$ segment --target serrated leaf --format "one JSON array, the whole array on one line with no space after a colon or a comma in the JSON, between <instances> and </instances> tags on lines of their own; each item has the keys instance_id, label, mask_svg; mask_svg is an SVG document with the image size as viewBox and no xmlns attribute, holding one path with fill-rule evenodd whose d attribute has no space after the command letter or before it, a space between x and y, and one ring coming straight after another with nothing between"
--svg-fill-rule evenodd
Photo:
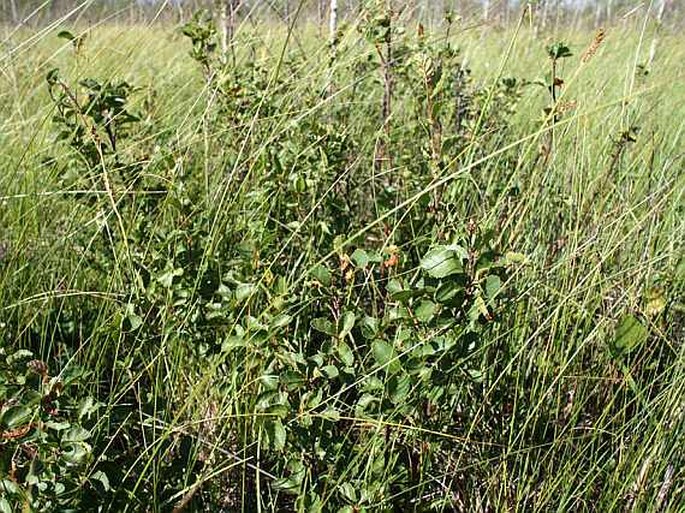
<instances>
[{"instance_id":1,"label":"serrated leaf","mask_svg":"<svg viewBox=\"0 0 685 513\"><path fill-rule=\"evenodd\" d=\"M565 58L569 57L573 55L568 46L563 42L557 42L547 47L547 52L549 57L554 60Z\"/></svg>"}]
</instances>

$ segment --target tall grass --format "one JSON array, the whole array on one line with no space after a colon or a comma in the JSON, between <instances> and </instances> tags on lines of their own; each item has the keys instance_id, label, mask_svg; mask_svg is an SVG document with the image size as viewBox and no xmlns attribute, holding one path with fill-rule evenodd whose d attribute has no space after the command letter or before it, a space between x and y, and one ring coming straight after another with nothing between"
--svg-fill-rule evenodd
<instances>
[{"instance_id":1,"label":"tall grass","mask_svg":"<svg viewBox=\"0 0 685 513\"><path fill-rule=\"evenodd\" d=\"M2 60L0 210L0 332L4 358L25 347L65 384L59 400L46 379L36 389L50 400L31 401L33 416L15 424L9 416L25 383L8 370L1 389L3 508L36 507L144 511L681 511L685 506L684 255L685 221L683 49L676 35L661 35L656 59L646 68L651 27L639 20L634 27L611 28L591 59L580 60L594 33L537 34L524 23L501 32L459 25L418 36L411 21L398 42L419 65L398 66L386 160L379 171L373 163L377 140L384 140L380 114L383 87L375 50L353 26L343 27L334 62L316 29L289 30L274 26L242 27L236 39L236 67L203 69L187 55L191 44L174 28L103 24L90 30L79 53L55 29L36 34L18 30L5 39ZM79 80L126 81L135 86L128 106L141 120L118 141L117 157L89 166L60 133L45 77L54 68L75 92ZM443 121L462 116L463 125L441 125L439 157L429 152L438 130L426 112L417 71L448 43L461 51L441 72L470 68L458 90L441 91ZM430 288L448 282L424 264L428 255L453 243L466 249L462 304L440 302ZM548 44L564 40L575 55L559 62L558 121L542 110L550 105ZM64 459L77 442L56 430L45 453L50 418L86 427L84 458ZM135 171L136 181L116 178L120 161ZM61 469L51 477L35 468L40 459ZM486 253L501 267L475 268ZM621 328L633 319L639 327L621 339ZM64 494L53 487L61 480L74 482ZM461 92L466 111L450 111ZM46 493L30 475L52 482Z\"/></svg>"}]
</instances>

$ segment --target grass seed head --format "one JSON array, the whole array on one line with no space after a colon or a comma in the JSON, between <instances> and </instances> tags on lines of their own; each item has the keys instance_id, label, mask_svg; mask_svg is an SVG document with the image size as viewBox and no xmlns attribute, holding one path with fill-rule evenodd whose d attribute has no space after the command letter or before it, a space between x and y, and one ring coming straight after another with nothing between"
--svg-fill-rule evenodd
<instances>
[{"instance_id":1,"label":"grass seed head","mask_svg":"<svg viewBox=\"0 0 685 513\"><path fill-rule=\"evenodd\" d=\"M582 55L581 58L581 62L585 64L585 63L589 62L596 53L604 40L606 36L605 28L599 28L594 37L592 42Z\"/></svg>"}]
</instances>

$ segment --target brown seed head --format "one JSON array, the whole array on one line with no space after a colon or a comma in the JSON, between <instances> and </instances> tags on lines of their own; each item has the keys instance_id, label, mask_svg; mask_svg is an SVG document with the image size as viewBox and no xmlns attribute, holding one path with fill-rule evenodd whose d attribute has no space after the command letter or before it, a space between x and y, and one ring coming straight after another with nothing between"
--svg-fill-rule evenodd
<instances>
[{"instance_id":1,"label":"brown seed head","mask_svg":"<svg viewBox=\"0 0 685 513\"><path fill-rule=\"evenodd\" d=\"M581 62L585 64L594 56L602 43L606 37L606 33L604 28L600 28L595 35L594 39L590 45L581 56Z\"/></svg>"}]
</instances>

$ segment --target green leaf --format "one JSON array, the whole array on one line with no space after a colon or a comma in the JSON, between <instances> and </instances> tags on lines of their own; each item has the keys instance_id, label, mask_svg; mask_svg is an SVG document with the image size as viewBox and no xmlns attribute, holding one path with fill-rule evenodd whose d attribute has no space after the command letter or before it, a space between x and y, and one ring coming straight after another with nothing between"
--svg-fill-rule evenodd
<instances>
[{"instance_id":1,"label":"green leaf","mask_svg":"<svg viewBox=\"0 0 685 513\"><path fill-rule=\"evenodd\" d=\"M12 508L9 503L4 497L0 497L0 513L13 513Z\"/></svg>"},{"instance_id":2,"label":"green leaf","mask_svg":"<svg viewBox=\"0 0 685 513\"><path fill-rule=\"evenodd\" d=\"M438 307L433 301L423 300L415 310L415 315L419 321L426 323L430 321L434 316L437 311Z\"/></svg>"},{"instance_id":3,"label":"green leaf","mask_svg":"<svg viewBox=\"0 0 685 513\"><path fill-rule=\"evenodd\" d=\"M82 442L90 438L90 432L87 430L79 426L74 426L65 432L62 436L62 442Z\"/></svg>"},{"instance_id":4,"label":"green leaf","mask_svg":"<svg viewBox=\"0 0 685 513\"><path fill-rule=\"evenodd\" d=\"M548 55L551 59L556 60L569 57L573 55L571 52L569 47L563 42L558 42L550 45L546 48Z\"/></svg>"},{"instance_id":5,"label":"green leaf","mask_svg":"<svg viewBox=\"0 0 685 513\"><path fill-rule=\"evenodd\" d=\"M91 451L91 449L89 445L83 442L73 442L62 445L64 450L62 454L63 459L68 463L74 465L80 464L87 458Z\"/></svg>"},{"instance_id":6,"label":"green leaf","mask_svg":"<svg viewBox=\"0 0 685 513\"><path fill-rule=\"evenodd\" d=\"M272 446L274 450L279 451L285 448L287 434L285 429L282 423L278 418L272 421L267 423L266 427L268 436Z\"/></svg>"},{"instance_id":7,"label":"green leaf","mask_svg":"<svg viewBox=\"0 0 685 513\"><path fill-rule=\"evenodd\" d=\"M336 366L334 365L327 365L323 367L322 366L321 371L325 377L326 376L329 379L334 379L338 377L339 376L339 372Z\"/></svg>"},{"instance_id":8,"label":"green leaf","mask_svg":"<svg viewBox=\"0 0 685 513\"><path fill-rule=\"evenodd\" d=\"M388 383L388 391L390 399L394 404L398 404L404 401L409 394L411 387L411 379L409 375L405 374L397 374L391 378Z\"/></svg>"},{"instance_id":9,"label":"green leaf","mask_svg":"<svg viewBox=\"0 0 685 513\"><path fill-rule=\"evenodd\" d=\"M361 321L360 325L361 333L364 338L368 340L372 339L378 334L379 328L379 321L376 317L365 316Z\"/></svg>"},{"instance_id":10,"label":"green leaf","mask_svg":"<svg viewBox=\"0 0 685 513\"><path fill-rule=\"evenodd\" d=\"M438 287L434 294L434 298L437 302L442 303L447 303L454 299L460 292L464 291L464 286L456 281L451 280L443 283Z\"/></svg>"},{"instance_id":11,"label":"green leaf","mask_svg":"<svg viewBox=\"0 0 685 513\"><path fill-rule=\"evenodd\" d=\"M467 369L467 373L472 380L477 383L482 383L484 380L485 376L483 372L481 370L477 369Z\"/></svg>"},{"instance_id":12,"label":"green leaf","mask_svg":"<svg viewBox=\"0 0 685 513\"><path fill-rule=\"evenodd\" d=\"M272 482L270 487L274 490L289 494L298 495L302 479L299 472L290 476L277 479Z\"/></svg>"},{"instance_id":13,"label":"green leaf","mask_svg":"<svg viewBox=\"0 0 685 513\"><path fill-rule=\"evenodd\" d=\"M356 267L363 269L369 264L371 260L368 253L364 250L359 248L353 252L350 259L354 262Z\"/></svg>"},{"instance_id":14,"label":"green leaf","mask_svg":"<svg viewBox=\"0 0 685 513\"><path fill-rule=\"evenodd\" d=\"M327 407L320 415L322 419L328 420L332 422L336 422L340 420L340 415L339 411L332 407Z\"/></svg>"},{"instance_id":15,"label":"green leaf","mask_svg":"<svg viewBox=\"0 0 685 513\"><path fill-rule=\"evenodd\" d=\"M335 327L331 321L325 318L316 318L311 321L311 327L317 331L324 333L331 336L336 336L336 331Z\"/></svg>"},{"instance_id":16,"label":"green leaf","mask_svg":"<svg viewBox=\"0 0 685 513\"><path fill-rule=\"evenodd\" d=\"M264 413L272 416L280 418L285 418L289 413L290 415L291 410L290 406L286 404L275 404L267 407L264 411Z\"/></svg>"},{"instance_id":17,"label":"green leaf","mask_svg":"<svg viewBox=\"0 0 685 513\"><path fill-rule=\"evenodd\" d=\"M372 353L377 364L382 367L387 365L392 362L395 357L395 351L392 345L387 342L383 340L377 339L372 344Z\"/></svg>"},{"instance_id":18,"label":"green leaf","mask_svg":"<svg viewBox=\"0 0 685 513\"><path fill-rule=\"evenodd\" d=\"M485 283L485 290L487 297L491 300L495 298L498 294L501 289L502 285L501 279L496 275L487 275Z\"/></svg>"},{"instance_id":19,"label":"green leaf","mask_svg":"<svg viewBox=\"0 0 685 513\"><path fill-rule=\"evenodd\" d=\"M51 87L55 85L59 80L59 69L57 68L52 68L46 75L46 80L49 86ZM71 132L69 132L67 137L71 137ZM60 118L54 118L58 121L59 121Z\"/></svg>"},{"instance_id":20,"label":"green leaf","mask_svg":"<svg viewBox=\"0 0 685 513\"><path fill-rule=\"evenodd\" d=\"M505 255L505 262L508 264L523 264L527 262L527 258L524 254L515 252L507 252Z\"/></svg>"},{"instance_id":21,"label":"green leaf","mask_svg":"<svg viewBox=\"0 0 685 513\"><path fill-rule=\"evenodd\" d=\"M272 330L276 330L285 327L290 324L292 320L292 316L285 314L281 314L276 317L272 321L270 326Z\"/></svg>"},{"instance_id":22,"label":"green leaf","mask_svg":"<svg viewBox=\"0 0 685 513\"><path fill-rule=\"evenodd\" d=\"M628 314L621 319L616 327L615 338L611 346L611 351L614 357L618 358L626 355L639 346L645 343L648 337L648 330L637 318L632 315Z\"/></svg>"},{"instance_id":23,"label":"green leaf","mask_svg":"<svg viewBox=\"0 0 685 513\"><path fill-rule=\"evenodd\" d=\"M287 370L281 374L280 379L281 383L285 386L286 390L293 391L304 386L306 380L304 376L300 373L292 370Z\"/></svg>"},{"instance_id":24,"label":"green leaf","mask_svg":"<svg viewBox=\"0 0 685 513\"><path fill-rule=\"evenodd\" d=\"M25 405L16 405L7 409L2 416L2 423L9 429L13 429L26 424L30 421L33 416L33 410Z\"/></svg>"},{"instance_id":25,"label":"green leaf","mask_svg":"<svg viewBox=\"0 0 685 513\"><path fill-rule=\"evenodd\" d=\"M71 32L66 30L61 30L57 35L58 38L64 39L70 41L74 41L75 37Z\"/></svg>"},{"instance_id":26,"label":"green leaf","mask_svg":"<svg viewBox=\"0 0 685 513\"><path fill-rule=\"evenodd\" d=\"M369 407L375 403L379 403L381 401L377 397L371 394L365 393L359 399L355 407L355 414L358 416L364 415L363 414L368 411Z\"/></svg>"},{"instance_id":27,"label":"green leaf","mask_svg":"<svg viewBox=\"0 0 685 513\"><path fill-rule=\"evenodd\" d=\"M235 297L238 302L242 302L246 300L252 296L257 290L257 286L253 284L247 283L243 283L238 285L235 291Z\"/></svg>"},{"instance_id":28,"label":"green leaf","mask_svg":"<svg viewBox=\"0 0 685 513\"><path fill-rule=\"evenodd\" d=\"M16 496L18 495L22 495L22 489L17 483L12 480L8 479L0 479L0 489L6 497L7 494Z\"/></svg>"},{"instance_id":29,"label":"green leaf","mask_svg":"<svg viewBox=\"0 0 685 513\"><path fill-rule=\"evenodd\" d=\"M487 319L490 315L487 306L482 296L477 296L474 301L468 313L469 319L473 322L477 321L481 315Z\"/></svg>"},{"instance_id":30,"label":"green leaf","mask_svg":"<svg viewBox=\"0 0 685 513\"><path fill-rule=\"evenodd\" d=\"M44 423L44 427L51 430L58 431L62 431L69 428L72 425L68 422L62 422L48 421Z\"/></svg>"},{"instance_id":31,"label":"green leaf","mask_svg":"<svg viewBox=\"0 0 685 513\"><path fill-rule=\"evenodd\" d=\"M128 303L125 308L126 316L125 318L128 322L130 331L134 331L138 329L142 325L144 321L140 316L136 314L135 309L135 305Z\"/></svg>"},{"instance_id":32,"label":"green leaf","mask_svg":"<svg viewBox=\"0 0 685 513\"><path fill-rule=\"evenodd\" d=\"M101 486L104 492L110 492L111 488L109 480L106 474L102 471L96 471L91 475L90 480L98 482Z\"/></svg>"},{"instance_id":33,"label":"green leaf","mask_svg":"<svg viewBox=\"0 0 685 513\"><path fill-rule=\"evenodd\" d=\"M338 352L338 356L345 366L350 367L354 364L354 354L351 348L344 341L340 341L337 348Z\"/></svg>"},{"instance_id":34,"label":"green leaf","mask_svg":"<svg viewBox=\"0 0 685 513\"><path fill-rule=\"evenodd\" d=\"M310 271L310 275L318 281L324 286L328 286L331 284L332 276L329 270L323 265L319 264Z\"/></svg>"},{"instance_id":35,"label":"green leaf","mask_svg":"<svg viewBox=\"0 0 685 513\"><path fill-rule=\"evenodd\" d=\"M453 252L457 259L461 262L468 260L469 256L468 250L462 246L458 244L450 244L445 248Z\"/></svg>"},{"instance_id":36,"label":"green leaf","mask_svg":"<svg viewBox=\"0 0 685 513\"><path fill-rule=\"evenodd\" d=\"M323 392L321 388L316 390L316 393L310 393L309 397L305 394L302 398L303 402L306 398L306 409L313 409L317 407L321 403L323 396Z\"/></svg>"},{"instance_id":37,"label":"green leaf","mask_svg":"<svg viewBox=\"0 0 685 513\"><path fill-rule=\"evenodd\" d=\"M444 246L440 246L430 251L429 251L421 261L421 268L427 272L431 276L438 279L463 272L463 266L461 262L457 257L455 251L451 250Z\"/></svg>"},{"instance_id":38,"label":"green leaf","mask_svg":"<svg viewBox=\"0 0 685 513\"><path fill-rule=\"evenodd\" d=\"M394 278L388 282L386 286L386 290L390 295L394 296L405 291L406 289L402 281Z\"/></svg>"},{"instance_id":39,"label":"green leaf","mask_svg":"<svg viewBox=\"0 0 685 513\"><path fill-rule=\"evenodd\" d=\"M338 490L343 497L348 501L354 503L358 500L357 494L355 488L351 483L348 482L341 485Z\"/></svg>"},{"instance_id":40,"label":"green leaf","mask_svg":"<svg viewBox=\"0 0 685 513\"><path fill-rule=\"evenodd\" d=\"M164 287L168 289L172 287L174 278L183 275L183 269L179 268L172 268L163 273L156 278L159 283Z\"/></svg>"},{"instance_id":41,"label":"green leaf","mask_svg":"<svg viewBox=\"0 0 685 513\"><path fill-rule=\"evenodd\" d=\"M266 374L261 376L260 376L259 380L262 384L267 390L277 390L279 381L279 376L274 374Z\"/></svg>"},{"instance_id":42,"label":"green leaf","mask_svg":"<svg viewBox=\"0 0 685 513\"><path fill-rule=\"evenodd\" d=\"M343 314L342 321L342 326L341 330L339 334L339 338L344 338L350 333L353 328L355 324L355 315L352 311L347 311Z\"/></svg>"}]
</instances>

